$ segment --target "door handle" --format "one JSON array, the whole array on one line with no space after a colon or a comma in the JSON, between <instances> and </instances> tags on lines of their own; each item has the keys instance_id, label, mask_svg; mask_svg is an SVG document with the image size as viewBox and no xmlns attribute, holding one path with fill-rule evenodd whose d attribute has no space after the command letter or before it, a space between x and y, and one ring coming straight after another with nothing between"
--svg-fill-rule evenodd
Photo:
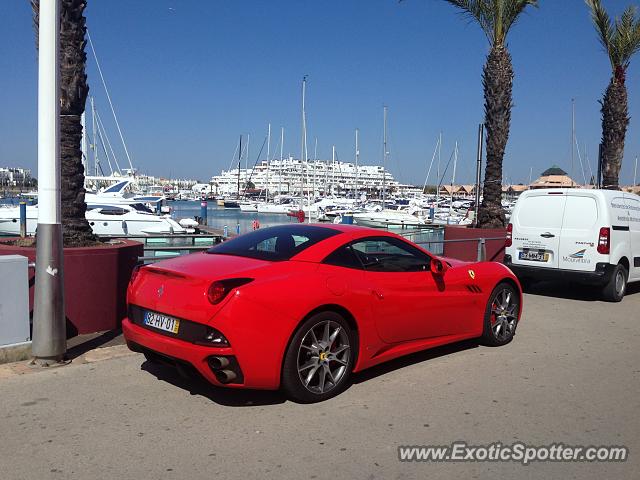
<instances>
[{"instance_id":1,"label":"door handle","mask_svg":"<svg viewBox=\"0 0 640 480\"><path fill-rule=\"evenodd\" d=\"M544 238L554 238L555 236L555 235L548 232L541 234L540 236Z\"/></svg>"},{"instance_id":2,"label":"door handle","mask_svg":"<svg viewBox=\"0 0 640 480\"><path fill-rule=\"evenodd\" d=\"M375 290L373 290L370 292L380 300L383 300L384 298L383 294Z\"/></svg>"}]
</instances>

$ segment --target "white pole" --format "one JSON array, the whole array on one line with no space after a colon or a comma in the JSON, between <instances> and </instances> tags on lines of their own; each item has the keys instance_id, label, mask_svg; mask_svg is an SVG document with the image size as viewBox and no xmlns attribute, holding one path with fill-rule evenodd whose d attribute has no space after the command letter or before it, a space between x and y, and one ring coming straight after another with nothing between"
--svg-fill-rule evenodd
<instances>
[{"instance_id":1,"label":"white pole","mask_svg":"<svg viewBox=\"0 0 640 480\"><path fill-rule=\"evenodd\" d=\"M267 152L267 160L266 183L266 191L265 198L268 203L269 189L269 182L270 178L269 173L270 173L269 169L270 155L271 131L271 123L269 123L268 125L268 129Z\"/></svg>"},{"instance_id":2,"label":"white pole","mask_svg":"<svg viewBox=\"0 0 640 480\"><path fill-rule=\"evenodd\" d=\"M638 162L638 156L636 156L635 161L634 174L633 185L635 188L636 184L636 178Z\"/></svg>"},{"instance_id":3,"label":"white pole","mask_svg":"<svg viewBox=\"0 0 640 480\"><path fill-rule=\"evenodd\" d=\"M38 118L38 219L32 353L38 362L44 365L60 362L66 351L66 333L64 307L63 274L63 257L60 182L61 177L60 164L60 130L59 39L60 5L58 0L41 0L39 17Z\"/></svg>"}]
</instances>

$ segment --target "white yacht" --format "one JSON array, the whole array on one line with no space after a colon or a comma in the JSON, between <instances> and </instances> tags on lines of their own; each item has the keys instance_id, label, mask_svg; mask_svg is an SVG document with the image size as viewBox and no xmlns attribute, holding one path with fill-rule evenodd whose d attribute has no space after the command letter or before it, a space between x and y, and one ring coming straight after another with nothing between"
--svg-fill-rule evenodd
<instances>
[{"instance_id":1,"label":"white yacht","mask_svg":"<svg viewBox=\"0 0 640 480\"><path fill-rule=\"evenodd\" d=\"M386 209L379 211L370 211L353 214L354 222L359 225L371 227L409 226L415 227L428 225L431 223L428 217L424 215L424 211L414 208L410 209L399 209L395 210L391 209Z\"/></svg>"},{"instance_id":2,"label":"white yacht","mask_svg":"<svg viewBox=\"0 0 640 480\"><path fill-rule=\"evenodd\" d=\"M158 216L143 204L138 203L126 204L104 203L100 204L87 204L87 211L85 216L92 228L94 235L154 235L187 233L184 228L168 216ZM5 206L0 208L0 234L20 235L19 207ZM35 205L26 207L27 225L27 234L32 236L35 232L37 225L38 207Z\"/></svg>"}]
</instances>

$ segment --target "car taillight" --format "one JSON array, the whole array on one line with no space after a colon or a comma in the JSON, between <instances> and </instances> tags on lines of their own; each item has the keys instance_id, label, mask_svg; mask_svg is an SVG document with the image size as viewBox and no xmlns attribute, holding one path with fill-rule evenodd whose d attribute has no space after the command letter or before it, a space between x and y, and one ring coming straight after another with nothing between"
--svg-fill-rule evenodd
<instances>
[{"instance_id":1,"label":"car taillight","mask_svg":"<svg viewBox=\"0 0 640 480\"><path fill-rule=\"evenodd\" d=\"M601 254L610 254L610 229L607 227L601 227L599 233L597 251Z\"/></svg>"},{"instance_id":2,"label":"car taillight","mask_svg":"<svg viewBox=\"0 0 640 480\"><path fill-rule=\"evenodd\" d=\"M139 272L139 271L143 265L142 264L138 264L133 268L129 282L130 285L133 284Z\"/></svg>"},{"instance_id":3,"label":"car taillight","mask_svg":"<svg viewBox=\"0 0 640 480\"><path fill-rule=\"evenodd\" d=\"M233 279L229 279L214 281L209 287L207 291L207 297L210 303L214 305L218 304L226 297L228 293L234 289L251 282L253 278L237 278Z\"/></svg>"},{"instance_id":4,"label":"car taillight","mask_svg":"<svg viewBox=\"0 0 640 480\"><path fill-rule=\"evenodd\" d=\"M510 222L507 227L505 245L505 247L511 247L512 245L512 236L513 226Z\"/></svg>"}]
</instances>

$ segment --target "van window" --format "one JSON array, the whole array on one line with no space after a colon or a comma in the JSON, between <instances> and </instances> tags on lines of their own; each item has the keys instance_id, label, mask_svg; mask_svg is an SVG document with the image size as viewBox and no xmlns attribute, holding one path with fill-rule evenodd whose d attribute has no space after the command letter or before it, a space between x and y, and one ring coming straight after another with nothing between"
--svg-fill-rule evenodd
<instances>
[{"instance_id":1,"label":"van window","mask_svg":"<svg viewBox=\"0 0 640 480\"><path fill-rule=\"evenodd\" d=\"M518 221L520 226L525 227L548 228L561 228L564 206L566 199L566 195L541 195L539 196L532 196L527 198L523 201L518 213Z\"/></svg>"},{"instance_id":2,"label":"van window","mask_svg":"<svg viewBox=\"0 0 640 480\"><path fill-rule=\"evenodd\" d=\"M595 199L591 197L573 196L568 196L566 201L563 225L563 229L588 230L593 229L598 219L598 212L597 203Z\"/></svg>"}]
</instances>

